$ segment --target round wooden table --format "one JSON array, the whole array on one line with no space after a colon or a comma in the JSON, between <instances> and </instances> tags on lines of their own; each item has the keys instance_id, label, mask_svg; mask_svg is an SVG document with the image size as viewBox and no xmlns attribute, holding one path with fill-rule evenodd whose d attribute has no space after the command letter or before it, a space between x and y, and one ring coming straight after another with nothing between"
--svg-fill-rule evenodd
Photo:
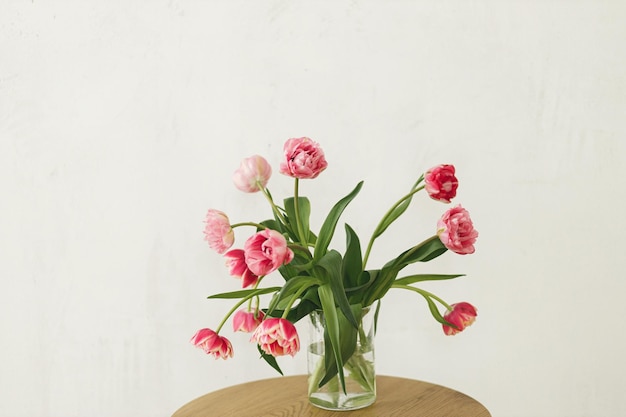
<instances>
[{"instance_id":1,"label":"round wooden table","mask_svg":"<svg viewBox=\"0 0 626 417\"><path fill-rule=\"evenodd\" d=\"M321 409L309 404L307 397L307 377L303 375L268 379L245 383L216 391L200 397L188 403L175 412L172 417L313 417L348 416L371 417L490 417L488 410L474 399L464 394L442 386L416 380L386 376L377 376L377 400L373 405L359 410L334 412Z\"/></svg>"}]
</instances>

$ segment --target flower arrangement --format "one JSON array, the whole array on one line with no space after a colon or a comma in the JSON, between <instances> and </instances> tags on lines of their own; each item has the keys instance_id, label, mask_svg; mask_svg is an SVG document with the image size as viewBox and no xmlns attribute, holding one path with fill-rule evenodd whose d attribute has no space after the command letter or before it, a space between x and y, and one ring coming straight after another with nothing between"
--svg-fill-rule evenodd
<instances>
[{"instance_id":1,"label":"flower arrangement","mask_svg":"<svg viewBox=\"0 0 626 417\"><path fill-rule=\"evenodd\" d=\"M290 138L284 145L284 155L279 172L294 179L294 194L278 205L267 187L273 169L263 157L256 155L243 160L233 176L234 185L243 192L263 194L271 206L272 217L259 222L232 223L224 212L213 209L207 211L204 233L209 246L224 257L230 275L241 280L242 289L207 297L238 300L214 330L206 328L199 330L190 341L217 359L233 357L232 343L219 333L231 316L233 331L251 332L251 341L257 344L261 357L282 374L275 357L296 354L300 349L300 339L294 323L316 310L326 314L328 339L332 346L322 382L339 373L343 384L342 367L353 353L355 337L350 337L358 326L361 310L376 304L376 318L381 300L391 288L413 291L424 298L434 319L440 323L446 336L457 334L473 323L477 315L477 309L468 302L449 304L437 296L414 285L422 281L454 279L463 275L411 274L398 278L399 273L410 264L431 261L449 250L462 255L473 253L478 234L467 211L459 205L446 211L438 221L434 235L407 249L378 269L368 268L367 262L374 243L407 209L413 198L420 191L424 189L431 199L448 204L456 195L458 184L454 165L438 165L425 172L412 186L409 191L390 207L373 231L363 255L360 239L349 225L345 223L346 245L343 254L329 247L341 214L361 190L362 182L333 206L316 234L310 225L311 202L300 194L300 180L314 179L328 167L325 155L319 144L308 138ZM235 241L234 228L250 227L254 230L240 249L231 249ZM283 286L262 287L263 279L277 270L284 280ZM259 297L272 294L271 300L265 308L261 308ZM438 304L446 310L441 315Z\"/></svg>"}]
</instances>

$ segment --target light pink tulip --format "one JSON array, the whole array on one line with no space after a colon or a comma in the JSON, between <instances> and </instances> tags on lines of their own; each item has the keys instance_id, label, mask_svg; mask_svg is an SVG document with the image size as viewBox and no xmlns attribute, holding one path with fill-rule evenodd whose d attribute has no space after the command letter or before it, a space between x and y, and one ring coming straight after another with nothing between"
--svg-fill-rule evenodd
<instances>
[{"instance_id":1,"label":"light pink tulip","mask_svg":"<svg viewBox=\"0 0 626 417\"><path fill-rule=\"evenodd\" d=\"M226 259L226 265L229 269L230 275L241 279L243 288L254 285L258 282L259 276L253 273L248 267L245 260L245 252L241 249L234 249L229 251L224 255Z\"/></svg>"},{"instance_id":2,"label":"light pink tulip","mask_svg":"<svg viewBox=\"0 0 626 417\"><path fill-rule=\"evenodd\" d=\"M268 162L262 157L258 155L255 155L248 158L243 159L239 168L233 173L233 181L235 185L239 190L250 193L256 192L265 187L271 176L272 170Z\"/></svg>"},{"instance_id":3,"label":"light pink tulip","mask_svg":"<svg viewBox=\"0 0 626 417\"><path fill-rule=\"evenodd\" d=\"M255 311L239 310L234 314L232 322L234 332L239 331L249 333L254 331L262 321L264 317L264 313L260 310Z\"/></svg>"},{"instance_id":4,"label":"light pink tulip","mask_svg":"<svg viewBox=\"0 0 626 417\"><path fill-rule=\"evenodd\" d=\"M233 356L233 351L231 343L227 338L220 336L212 330L207 328L202 328L190 340L195 346L202 349L205 353L213 355L215 359L221 358L226 359Z\"/></svg>"},{"instance_id":5,"label":"light pink tulip","mask_svg":"<svg viewBox=\"0 0 626 417\"><path fill-rule=\"evenodd\" d=\"M455 175L455 166L443 164L432 168L426 172L424 179L425 181L425 188L431 198L438 201L446 203L450 203L451 199L455 197L458 186L458 181Z\"/></svg>"},{"instance_id":6,"label":"light pink tulip","mask_svg":"<svg viewBox=\"0 0 626 417\"><path fill-rule=\"evenodd\" d=\"M477 309L472 305L466 302L462 302L450 305L451 309L444 314L444 319L456 327L453 327L443 324L443 330L446 335L454 335L462 331L467 327L474 323L477 316Z\"/></svg>"},{"instance_id":7,"label":"light pink tulip","mask_svg":"<svg viewBox=\"0 0 626 417\"><path fill-rule=\"evenodd\" d=\"M260 348L266 353L273 356L278 356L289 355L293 356L300 350L300 343L296 328L290 321L282 318L270 318L262 321L253 334L251 340L259 344Z\"/></svg>"},{"instance_id":8,"label":"light pink tulip","mask_svg":"<svg viewBox=\"0 0 626 417\"><path fill-rule=\"evenodd\" d=\"M303 179L309 179L316 178L328 165L322 149L319 144L306 137L294 138L287 140L284 146L284 160L279 167L281 173L294 178Z\"/></svg>"},{"instance_id":9,"label":"light pink tulip","mask_svg":"<svg viewBox=\"0 0 626 417\"><path fill-rule=\"evenodd\" d=\"M471 254L475 252L474 244L478 236L478 232L474 229L473 224L468 211L459 206L452 208L445 212L437 224L438 231L437 232L442 243L450 250L462 255L467 254Z\"/></svg>"},{"instance_id":10,"label":"light pink tulip","mask_svg":"<svg viewBox=\"0 0 626 417\"><path fill-rule=\"evenodd\" d=\"M204 232L206 241L207 241L210 247L218 253L222 254L232 246L234 242L234 232L230 224L229 219L226 214L221 211L213 209L209 209L206 215Z\"/></svg>"},{"instance_id":11,"label":"light pink tulip","mask_svg":"<svg viewBox=\"0 0 626 417\"><path fill-rule=\"evenodd\" d=\"M259 276L264 276L274 271L284 264L288 264L293 259L294 255L292 251L288 248L286 239L278 232L270 229L266 229L257 233L249 238L244 245L245 261L249 269L255 274Z\"/></svg>"}]
</instances>

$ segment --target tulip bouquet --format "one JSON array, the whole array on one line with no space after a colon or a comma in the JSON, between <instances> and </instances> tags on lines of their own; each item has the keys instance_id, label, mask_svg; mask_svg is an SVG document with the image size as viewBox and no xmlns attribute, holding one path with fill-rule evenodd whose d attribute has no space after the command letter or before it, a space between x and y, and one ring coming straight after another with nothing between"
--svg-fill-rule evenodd
<instances>
[{"instance_id":1,"label":"tulip bouquet","mask_svg":"<svg viewBox=\"0 0 626 417\"><path fill-rule=\"evenodd\" d=\"M403 251L380 268L369 268L367 262L374 243L407 209L413 198L422 189L431 199L449 204L456 194L458 183L453 165L438 165L423 173L405 195L390 207L373 231L363 253L360 239L349 225L345 224L346 247L343 254L329 247L342 213L360 191L363 181L335 204L316 233L309 222L312 205L309 200L300 194L300 180L316 178L328 166L323 150L317 142L305 137L289 139L284 145L284 156L279 172L294 179L294 195L284 199L281 204L277 203L267 187L273 169L263 157L256 155L243 160L233 176L235 186L245 193L262 193L269 203L272 216L262 221L232 223L223 211L212 209L207 211L204 233L209 246L224 257L230 275L241 280L242 289L207 297L238 300L215 329L201 329L192 338L191 342L216 358L233 357L233 349L229 340L220 334L226 322L232 317L232 330L252 333L250 341L256 343L261 357L282 374L275 357L296 354L300 348L300 339L294 323L315 311L321 311L325 316L326 337L333 349L327 349L325 365L318 382L320 386L338 374L343 385L342 367L354 352L356 330L361 319L361 310L374 305L377 318L380 301L390 289L402 289L412 291L424 298L434 319L440 323L445 335L455 335L473 323L477 314L476 308L467 302L448 304L438 296L414 285L422 281L452 279L463 275L413 274L397 277L409 264L431 261L449 250L462 255L473 253L477 235L468 212L459 205L446 211L438 221L433 236ZM244 227L253 229L241 248L231 249L235 240L234 229ZM282 286L263 286L264 278L277 270L284 280ZM272 295L266 307L261 307L260 296Z\"/></svg>"}]
</instances>

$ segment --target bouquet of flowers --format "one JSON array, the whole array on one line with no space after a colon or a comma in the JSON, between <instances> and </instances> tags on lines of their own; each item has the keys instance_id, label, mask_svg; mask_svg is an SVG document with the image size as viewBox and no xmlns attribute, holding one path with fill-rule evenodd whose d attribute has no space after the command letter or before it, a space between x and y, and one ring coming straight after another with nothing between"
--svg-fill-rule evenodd
<instances>
[{"instance_id":1,"label":"bouquet of flowers","mask_svg":"<svg viewBox=\"0 0 626 417\"><path fill-rule=\"evenodd\" d=\"M307 197L300 195L300 180L317 178L328 166L321 146L307 137L288 139L284 145L284 156L279 172L294 179L294 194L278 204L267 187L273 170L263 157L256 155L243 160L233 176L234 185L243 192L261 194L268 200L272 216L261 221L232 223L224 212L213 209L207 211L204 233L210 247L224 256L230 275L240 279L242 289L207 297L237 300L215 329L201 328L190 341L217 359L233 357L233 349L230 341L219 333L231 316L233 330L251 333L251 341L257 344L261 357L282 374L275 357L296 354L300 348L300 339L294 323L315 311L321 311L325 317L326 339L333 348L326 351L327 359L316 383L322 384L338 374L343 384L342 368L354 351L356 331L362 310L376 304L376 318L381 299L393 288L412 291L424 298L434 319L441 324L445 335L455 335L473 323L477 315L476 308L467 302L448 304L437 296L414 285L422 281L452 279L463 275L413 274L397 277L407 266L414 263L431 261L449 250L462 255L473 253L478 234L467 211L459 205L446 211L438 221L434 235L403 251L380 268L369 268L367 264L374 242L406 211L415 195L423 189L434 200L449 204L456 194L458 183L453 165L438 165L423 173L406 193L384 214L367 242L363 253L360 239L349 225L345 224L345 250L343 254L329 247L342 213L363 187L361 182L333 206L316 233L309 222L312 205ZM231 249L235 240L234 229L249 227L253 230L241 248ZM264 278L277 270L284 280L281 286L263 286ZM266 307L261 306L260 297L272 294Z\"/></svg>"}]
</instances>

